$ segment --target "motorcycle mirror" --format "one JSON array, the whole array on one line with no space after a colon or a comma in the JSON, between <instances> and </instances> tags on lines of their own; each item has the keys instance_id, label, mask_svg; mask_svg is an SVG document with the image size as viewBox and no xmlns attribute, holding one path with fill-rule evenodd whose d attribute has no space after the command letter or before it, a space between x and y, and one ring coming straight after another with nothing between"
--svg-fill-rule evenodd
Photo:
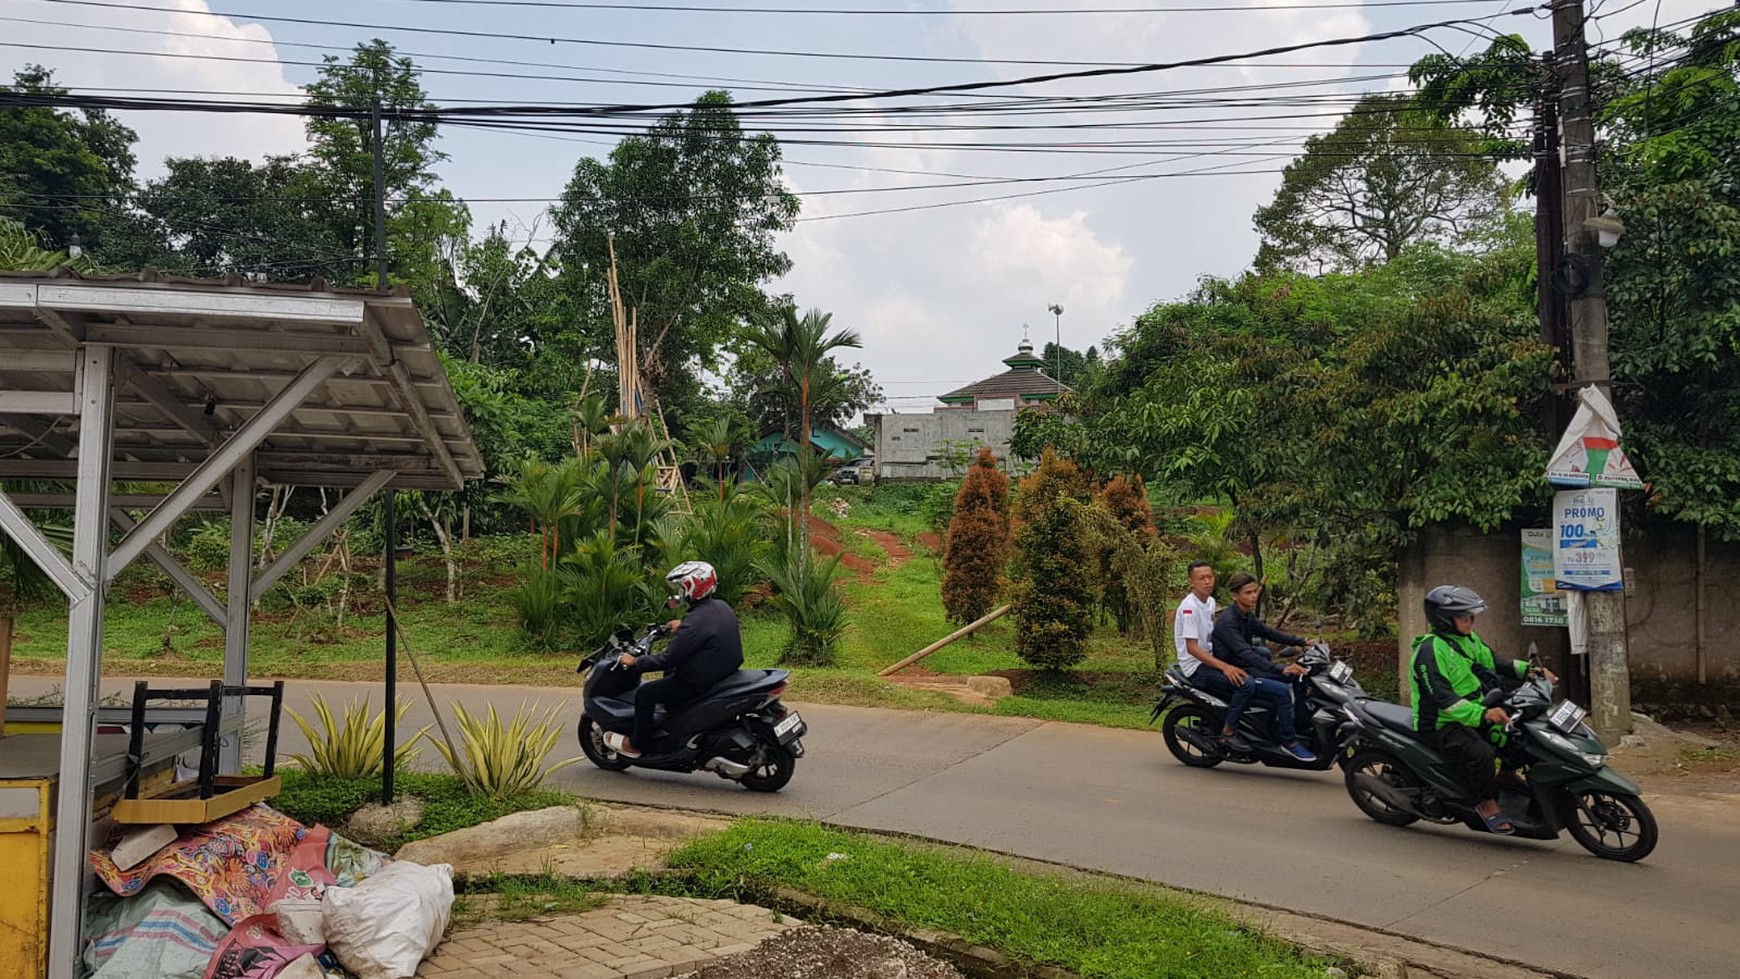
<instances>
[{"instance_id":1,"label":"motorcycle mirror","mask_svg":"<svg viewBox=\"0 0 1740 979\"><path fill-rule=\"evenodd\" d=\"M633 633L631 629L624 628L616 631L614 638L620 642L630 642L633 638Z\"/></svg>"},{"instance_id":2,"label":"motorcycle mirror","mask_svg":"<svg viewBox=\"0 0 1740 979\"><path fill-rule=\"evenodd\" d=\"M665 608L669 610L674 610L680 607L681 603L681 599L674 595L666 599Z\"/></svg>"},{"instance_id":3,"label":"motorcycle mirror","mask_svg":"<svg viewBox=\"0 0 1740 979\"><path fill-rule=\"evenodd\" d=\"M1501 689L1494 689L1486 694L1482 700L1482 704L1487 707L1497 706L1505 700L1507 695L1505 691Z\"/></svg>"},{"instance_id":4,"label":"motorcycle mirror","mask_svg":"<svg viewBox=\"0 0 1740 979\"><path fill-rule=\"evenodd\" d=\"M1531 641L1528 648L1528 658L1530 662L1538 662L1540 658L1536 642Z\"/></svg>"}]
</instances>

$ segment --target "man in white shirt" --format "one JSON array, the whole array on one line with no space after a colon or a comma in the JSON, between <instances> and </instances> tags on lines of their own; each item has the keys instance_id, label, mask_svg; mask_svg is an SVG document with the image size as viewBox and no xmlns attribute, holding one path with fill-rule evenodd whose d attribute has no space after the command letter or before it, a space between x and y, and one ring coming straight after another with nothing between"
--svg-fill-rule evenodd
<instances>
[{"instance_id":1,"label":"man in white shirt","mask_svg":"<svg viewBox=\"0 0 1740 979\"><path fill-rule=\"evenodd\" d=\"M1227 701L1228 709L1219 738L1226 748L1239 753L1249 752L1251 745L1236 731L1239 718L1257 692L1257 686L1242 668L1216 658L1212 653L1211 637L1216 611L1216 603L1213 594L1216 582L1214 569L1208 561L1195 561L1188 566L1188 578L1191 590L1181 602L1175 616L1175 643L1180 669L1192 685Z\"/></svg>"}]
</instances>

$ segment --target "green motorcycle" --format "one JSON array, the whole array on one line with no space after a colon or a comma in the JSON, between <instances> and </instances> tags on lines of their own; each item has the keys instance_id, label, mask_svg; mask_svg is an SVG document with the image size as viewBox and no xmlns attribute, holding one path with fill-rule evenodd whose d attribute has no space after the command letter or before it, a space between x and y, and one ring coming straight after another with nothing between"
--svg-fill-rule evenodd
<instances>
[{"instance_id":1,"label":"green motorcycle","mask_svg":"<svg viewBox=\"0 0 1740 979\"><path fill-rule=\"evenodd\" d=\"M1588 711L1561 696L1539 670L1531 670L1530 677L1513 691L1494 690L1482 701L1487 706L1503 706L1513 719L1504 730L1519 760L1526 760L1526 785L1503 787L1498 800L1519 837L1552 840L1566 830L1582 846L1601 858L1627 862L1643 859L1657 846L1658 826L1634 782L1606 765L1607 749L1585 721ZM1448 825L1460 822L1479 832L1489 832L1475 808L1478 801L1444 757L1417 737L1409 708L1377 700L1356 698L1343 704L1345 748L1341 758L1346 788L1355 805L1371 819L1391 826L1406 826L1422 819Z\"/></svg>"}]
</instances>

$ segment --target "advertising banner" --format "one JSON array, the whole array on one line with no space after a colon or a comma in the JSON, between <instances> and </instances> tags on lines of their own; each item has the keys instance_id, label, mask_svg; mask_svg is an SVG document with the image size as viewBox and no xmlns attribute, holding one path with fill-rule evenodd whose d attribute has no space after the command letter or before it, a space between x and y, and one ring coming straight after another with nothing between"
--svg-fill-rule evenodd
<instances>
[{"instance_id":1,"label":"advertising banner","mask_svg":"<svg viewBox=\"0 0 1740 979\"><path fill-rule=\"evenodd\" d=\"M1554 562L1554 532L1552 528L1526 529L1521 531L1521 621L1523 625L1565 627L1567 623L1566 593L1558 590Z\"/></svg>"},{"instance_id":2,"label":"advertising banner","mask_svg":"<svg viewBox=\"0 0 1740 979\"><path fill-rule=\"evenodd\" d=\"M1620 590L1624 585L1620 541L1620 526L1616 489L1586 489L1557 492L1554 497L1554 575L1558 589L1588 591Z\"/></svg>"}]
</instances>

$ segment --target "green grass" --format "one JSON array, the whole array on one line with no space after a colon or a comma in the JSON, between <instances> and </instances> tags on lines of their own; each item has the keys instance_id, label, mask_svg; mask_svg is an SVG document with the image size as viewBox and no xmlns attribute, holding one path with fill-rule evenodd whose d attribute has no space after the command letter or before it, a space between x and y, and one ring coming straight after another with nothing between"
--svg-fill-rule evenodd
<instances>
[{"instance_id":1,"label":"green grass","mask_svg":"<svg viewBox=\"0 0 1740 979\"><path fill-rule=\"evenodd\" d=\"M396 797L414 796L425 803L424 817L416 826L383 844L389 852L406 843L477 825L517 812L560 806L579 806L583 800L570 793L553 790L538 790L501 800L473 798L467 791L461 779L449 774L402 772L395 776ZM358 808L380 799L381 778L337 778L312 774L296 769L282 769L283 789L270 805L306 825L320 823L339 829Z\"/></svg>"},{"instance_id":2,"label":"green grass","mask_svg":"<svg viewBox=\"0 0 1740 979\"><path fill-rule=\"evenodd\" d=\"M477 916L506 921L521 921L555 914L576 914L602 907L608 900L608 894L595 890L583 883L547 872L534 877L528 877L496 874L480 888L494 895L494 902L475 902Z\"/></svg>"},{"instance_id":3,"label":"green grass","mask_svg":"<svg viewBox=\"0 0 1740 979\"><path fill-rule=\"evenodd\" d=\"M690 875L691 887L703 896L753 899L780 887L794 888L836 903L868 910L907 927L945 931L1027 962L1054 965L1095 979L1149 979L1156 976L1223 977L1321 977L1326 963L1283 942L1254 932L1197 899L1155 886L1078 874L1040 875L1022 872L979 854L888 841L811 824L768 820L744 820L723 833L689 843L671 855L672 869Z\"/></svg>"}]
</instances>

